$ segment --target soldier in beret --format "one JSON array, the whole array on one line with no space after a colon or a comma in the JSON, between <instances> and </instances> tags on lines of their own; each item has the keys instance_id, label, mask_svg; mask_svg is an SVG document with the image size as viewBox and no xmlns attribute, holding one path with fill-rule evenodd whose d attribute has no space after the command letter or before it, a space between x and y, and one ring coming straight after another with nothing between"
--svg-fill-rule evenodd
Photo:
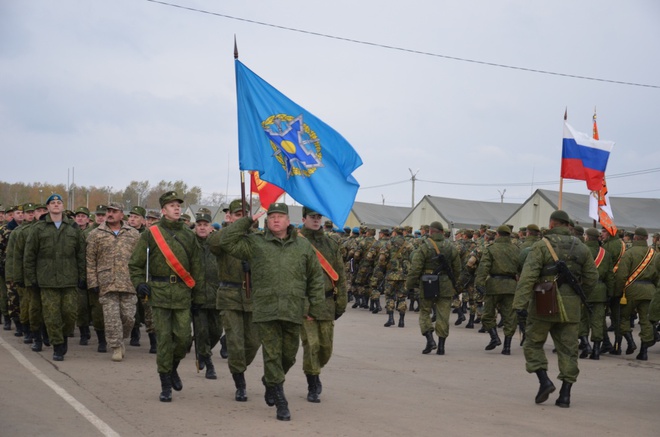
<instances>
[{"instance_id":1,"label":"soldier in beret","mask_svg":"<svg viewBox=\"0 0 660 437\"><path fill-rule=\"evenodd\" d=\"M87 345L91 337L90 329L89 328L91 319L89 298L88 297L88 290L78 289L78 303L77 320L76 324L78 327L80 334L79 345ZM90 212L88 208L84 206L80 206L74 210L74 220L83 234L84 239L94 226L90 224Z\"/></svg>"},{"instance_id":2,"label":"soldier in beret","mask_svg":"<svg viewBox=\"0 0 660 437\"><path fill-rule=\"evenodd\" d=\"M183 385L177 370L180 362L185 356L191 345L191 310L196 313L204 303L203 297L204 277L200 252L195 235L180 219L183 199L176 191L168 191L159 197L162 218L146 231L142 233L129 262L131 280L140 298L150 298L158 342L157 355L157 368L161 383L161 392L159 398L161 402L172 402L172 389L182 391Z\"/></svg>"}]
</instances>

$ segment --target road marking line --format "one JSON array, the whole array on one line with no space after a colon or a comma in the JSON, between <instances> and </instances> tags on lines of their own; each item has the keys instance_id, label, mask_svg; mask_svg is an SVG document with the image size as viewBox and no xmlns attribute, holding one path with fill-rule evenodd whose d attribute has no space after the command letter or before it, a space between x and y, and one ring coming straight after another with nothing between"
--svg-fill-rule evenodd
<instances>
[{"instance_id":1,"label":"road marking line","mask_svg":"<svg viewBox=\"0 0 660 437\"><path fill-rule=\"evenodd\" d=\"M120 437L120 435L116 432L107 424L72 396L63 388L56 383L33 365L27 358L2 338L0 336L0 344L12 354L16 360L34 375L53 390L57 394L61 397L94 426L106 437Z\"/></svg>"}]
</instances>

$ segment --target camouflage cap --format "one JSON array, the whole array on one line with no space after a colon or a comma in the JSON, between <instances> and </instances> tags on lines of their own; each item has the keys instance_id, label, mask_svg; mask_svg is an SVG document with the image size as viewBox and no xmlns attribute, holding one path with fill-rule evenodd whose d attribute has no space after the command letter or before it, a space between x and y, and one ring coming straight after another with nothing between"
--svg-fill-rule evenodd
<instances>
[{"instance_id":1,"label":"camouflage cap","mask_svg":"<svg viewBox=\"0 0 660 437\"><path fill-rule=\"evenodd\" d=\"M574 227L575 226L575 222L574 220L569 218L569 219L568 223L570 227Z\"/></svg>"},{"instance_id":2,"label":"camouflage cap","mask_svg":"<svg viewBox=\"0 0 660 437\"><path fill-rule=\"evenodd\" d=\"M435 229L439 231L444 231L444 227L443 227L442 223L441 223L437 221L433 221L429 226L429 228L431 228Z\"/></svg>"},{"instance_id":3,"label":"camouflage cap","mask_svg":"<svg viewBox=\"0 0 660 437\"><path fill-rule=\"evenodd\" d=\"M132 214L140 216L143 218L147 217L146 216L146 209L140 206L134 206L131 210L129 214Z\"/></svg>"},{"instance_id":4,"label":"camouflage cap","mask_svg":"<svg viewBox=\"0 0 660 437\"><path fill-rule=\"evenodd\" d=\"M584 228L580 225L576 225L575 227L574 225L574 230L577 235L581 235L584 234Z\"/></svg>"},{"instance_id":5,"label":"camouflage cap","mask_svg":"<svg viewBox=\"0 0 660 437\"><path fill-rule=\"evenodd\" d=\"M52 193L48 198L46 202L47 206L51 201L57 200L62 201L62 196L56 193Z\"/></svg>"},{"instance_id":6,"label":"camouflage cap","mask_svg":"<svg viewBox=\"0 0 660 437\"><path fill-rule=\"evenodd\" d=\"M308 215L322 215L322 214L312 208L305 206L303 206L302 211L302 216L305 217ZM332 227L332 222L328 221L326 221L325 224L326 227ZM328 226L328 222L331 224Z\"/></svg>"},{"instance_id":7,"label":"camouflage cap","mask_svg":"<svg viewBox=\"0 0 660 437\"><path fill-rule=\"evenodd\" d=\"M593 237L597 237L596 238L600 236L600 232L595 228L591 227L585 231L586 235Z\"/></svg>"},{"instance_id":8,"label":"camouflage cap","mask_svg":"<svg viewBox=\"0 0 660 437\"><path fill-rule=\"evenodd\" d=\"M496 231L491 229L486 229L486 234L490 237L495 237L496 235ZM507 228L508 230L508 227Z\"/></svg>"},{"instance_id":9,"label":"camouflage cap","mask_svg":"<svg viewBox=\"0 0 660 437\"><path fill-rule=\"evenodd\" d=\"M624 236L626 236L630 238L634 236L635 234L634 232L626 231L625 230Z\"/></svg>"},{"instance_id":10,"label":"camouflage cap","mask_svg":"<svg viewBox=\"0 0 660 437\"><path fill-rule=\"evenodd\" d=\"M527 227L522 226L522 227L519 228L519 232L525 232L527 231Z\"/></svg>"},{"instance_id":11,"label":"camouflage cap","mask_svg":"<svg viewBox=\"0 0 660 437\"><path fill-rule=\"evenodd\" d=\"M90 216L90 212L88 208L84 206L79 206L81 207L76 208L74 212L74 214L84 214L88 217Z\"/></svg>"},{"instance_id":12,"label":"camouflage cap","mask_svg":"<svg viewBox=\"0 0 660 437\"><path fill-rule=\"evenodd\" d=\"M641 227L635 229L634 235L637 236L648 238L648 232L645 228Z\"/></svg>"},{"instance_id":13,"label":"camouflage cap","mask_svg":"<svg viewBox=\"0 0 660 437\"><path fill-rule=\"evenodd\" d=\"M425 225L421 225L420 228L421 230L428 231L430 227L429 226L428 224L423 224Z\"/></svg>"},{"instance_id":14,"label":"camouflage cap","mask_svg":"<svg viewBox=\"0 0 660 437\"><path fill-rule=\"evenodd\" d=\"M383 228L379 230L379 232L384 234L385 235L390 235L390 229L388 228Z\"/></svg>"},{"instance_id":15,"label":"camouflage cap","mask_svg":"<svg viewBox=\"0 0 660 437\"><path fill-rule=\"evenodd\" d=\"M480 226L480 230L485 230L490 228L490 225L486 224L481 224Z\"/></svg>"},{"instance_id":16,"label":"camouflage cap","mask_svg":"<svg viewBox=\"0 0 660 437\"><path fill-rule=\"evenodd\" d=\"M221 210L226 213L229 211L229 205L224 203L221 206Z\"/></svg>"},{"instance_id":17,"label":"camouflage cap","mask_svg":"<svg viewBox=\"0 0 660 437\"><path fill-rule=\"evenodd\" d=\"M204 221L210 223L212 222L212 219L210 214L204 213L197 213L195 217L196 222Z\"/></svg>"},{"instance_id":18,"label":"camouflage cap","mask_svg":"<svg viewBox=\"0 0 660 437\"><path fill-rule=\"evenodd\" d=\"M100 204L102 205L98 205L96 208L95 214L106 214L107 212L107 207L108 206Z\"/></svg>"},{"instance_id":19,"label":"camouflage cap","mask_svg":"<svg viewBox=\"0 0 660 437\"><path fill-rule=\"evenodd\" d=\"M0 212L6 212L6 207L1 204L0 205Z\"/></svg>"},{"instance_id":20,"label":"camouflage cap","mask_svg":"<svg viewBox=\"0 0 660 437\"><path fill-rule=\"evenodd\" d=\"M511 228L507 225L501 225L497 228L496 232L499 234L503 234L510 235L511 233Z\"/></svg>"},{"instance_id":21,"label":"camouflage cap","mask_svg":"<svg viewBox=\"0 0 660 437\"><path fill-rule=\"evenodd\" d=\"M33 211L37 208L36 207L35 204L29 202L22 205L22 207L24 212Z\"/></svg>"},{"instance_id":22,"label":"camouflage cap","mask_svg":"<svg viewBox=\"0 0 660 437\"><path fill-rule=\"evenodd\" d=\"M14 211L21 211L22 213L23 209L23 205L22 204L20 205L15 205L13 208Z\"/></svg>"},{"instance_id":23,"label":"camouflage cap","mask_svg":"<svg viewBox=\"0 0 660 437\"><path fill-rule=\"evenodd\" d=\"M189 214L185 213L183 214L181 214L181 219L183 219L185 221L189 221L191 220L191 216Z\"/></svg>"},{"instance_id":24,"label":"camouflage cap","mask_svg":"<svg viewBox=\"0 0 660 437\"><path fill-rule=\"evenodd\" d=\"M556 210L550 215L550 219L560 221L564 223L568 224L570 220L569 217L568 213L562 210Z\"/></svg>"},{"instance_id":25,"label":"camouflage cap","mask_svg":"<svg viewBox=\"0 0 660 437\"><path fill-rule=\"evenodd\" d=\"M160 219L161 215L160 212L156 211L149 211L146 216L146 218L159 219Z\"/></svg>"},{"instance_id":26,"label":"camouflage cap","mask_svg":"<svg viewBox=\"0 0 660 437\"><path fill-rule=\"evenodd\" d=\"M159 201L161 208L165 206L167 204L171 202L176 201L180 203L180 204L184 202L183 198L175 191L168 191L160 196Z\"/></svg>"},{"instance_id":27,"label":"camouflage cap","mask_svg":"<svg viewBox=\"0 0 660 437\"><path fill-rule=\"evenodd\" d=\"M212 214L212 211L209 209L205 207L202 207L198 209L197 213L200 214Z\"/></svg>"},{"instance_id":28,"label":"camouflage cap","mask_svg":"<svg viewBox=\"0 0 660 437\"><path fill-rule=\"evenodd\" d=\"M529 231L533 231L540 232L540 228L535 224L530 224L527 226L527 230Z\"/></svg>"},{"instance_id":29,"label":"camouflage cap","mask_svg":"<svg viewBox=\"0 0 660 437\"><path fill-rule=\"evenodd\" d=\"M14 212L16 209L16 207L12 205L7 208L6 209L4 212L9 213Z\"/></svg>"},{"instance_id":30,"label":"camouflage cap","mask_svg":"<svg viewBox=\"0 0 660 437\"><path fill-rule=\"evenodd\" d=\"M231 213L235 213L241 211L243 211L243 201L240 199L235 199L229 204L227 212Z\"/></svg>"},{"instance_id":31,"label":"camouflage cap","mask_svg":"<svg viewBox=\"0 0 660 437\"><path fill-rule=\"evenodd\" d=\"M269 207L267 213L269 215L273 213L279 213L288 215L289 211L288 206L284 203L272 203Z\"/></svg>"},{"instance_id":32,"label":"camouflage cap","mask_svg":"<svg viewBox=\"0 0 660 437\"><path fill-rule=\"evenodd\" d=\"M37 209L47 209L47 208L46 204L42 203L38 203L40 204L36 204L35 207Z\"/></svg>"},{"instance_id":33,"label":"camouflage cap","mask_svg":"<svg viewBox=\"0 0 660 437\"><path fill-rule=\"evenodd\" d=\"M412 226L405 226L404 229L406 232L411 233L413 232L413 230Z\"/></svg>"},{"instance_id":34,"label":"camouflage cap","mask_svg":"<svg viewBox=\"0 0 660 437\"><path fill-rule=\"evenodd\" d=\"M333 226L333 224L331 220L326 220L324 223L324 227L328 228L332 228Z\"/></svg>"},{"instance_id":35,"label":"camouflage cap","mask_svg":"<svg viewBox=\"0 0 660 437\"><path fill-rule=\"evenodd\" d=\"M107 207L108 211L110 209L119 211L123 211L124 209L124 207L122 203L116 202L111 202Z\"/></svg>"},{"instance_id":36,"label":"camouflage cap","mask_svg":"<svg viewBox=\"0 0 660 437\"><path fill-rule=\"evenodd\" d=\"M660 238L660 233L657 232L653 234L653 238Z\"/></svg>"}]
</instances>

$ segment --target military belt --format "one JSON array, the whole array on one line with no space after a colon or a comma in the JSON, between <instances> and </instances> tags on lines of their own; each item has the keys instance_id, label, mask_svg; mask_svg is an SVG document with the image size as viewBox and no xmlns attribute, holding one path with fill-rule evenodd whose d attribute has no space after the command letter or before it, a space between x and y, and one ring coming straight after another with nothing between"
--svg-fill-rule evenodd
<instances>
[{"instance_id":1,"label":"military belt","mask_svg":"<svg viewBox=\"0 0 660 437\"><path fill-rule=\"evenodd\" d=\"M425 269L424 274L433 274L434 272L434 270L426 270ZM437 274L439 275L437 276L447 276L446 272L441 272Z\"/></svg>"},{"instance_id":2,"label":"military belt","mask_svg":"<svg viewBox=\"0 0 660 437\"><path fill-rule=\"evenodd\" d=\"M233 282L222 282L222 281L218 283L218 287L225 288L241 288L243 287L243 283Z\"/></svg>"},{"instance_id":3,"label":"military belt","mask_svg":"<svg viewBox=\"0 0 660 437\"><path fill-rule=\"evenodd\" d=\"M496 279L514 279L515 281L515 275L492 275L489 277Z\"/></svg>"},{"instance_id":4,"label":"military belt","mask_svg":"<svg viewBox=\"0 0 660 437\"><path fill-rule=\"evenodd\" d=\"M183 280L176 275L170 275L168 276L153 276L152 275L151 280L157 282L166 282L174 284L174 283L183 282Z\"/></svg>"}]
</instances>

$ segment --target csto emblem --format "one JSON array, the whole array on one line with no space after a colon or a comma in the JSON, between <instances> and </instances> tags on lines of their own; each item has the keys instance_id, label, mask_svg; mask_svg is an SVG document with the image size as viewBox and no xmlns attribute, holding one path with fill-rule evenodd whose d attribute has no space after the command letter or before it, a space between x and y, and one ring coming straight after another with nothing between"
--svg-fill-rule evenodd
<instances>
[{"instance_id":1,"label":"csto emblem","mask_svg":"<svg viewBox=\"0 0 660 437\"><path fill-rule=\"evenodd\" d=\"M261 125L269 139L274 152L273 156L276 158L286 172L288 179L291 175L309 177L320 167L323 167L322 160L322 150L320 141L316 134L308 125L304 123L302 114L296 117L284 114L276 114L263 121Z\"/></svg>"}]
</instances>

